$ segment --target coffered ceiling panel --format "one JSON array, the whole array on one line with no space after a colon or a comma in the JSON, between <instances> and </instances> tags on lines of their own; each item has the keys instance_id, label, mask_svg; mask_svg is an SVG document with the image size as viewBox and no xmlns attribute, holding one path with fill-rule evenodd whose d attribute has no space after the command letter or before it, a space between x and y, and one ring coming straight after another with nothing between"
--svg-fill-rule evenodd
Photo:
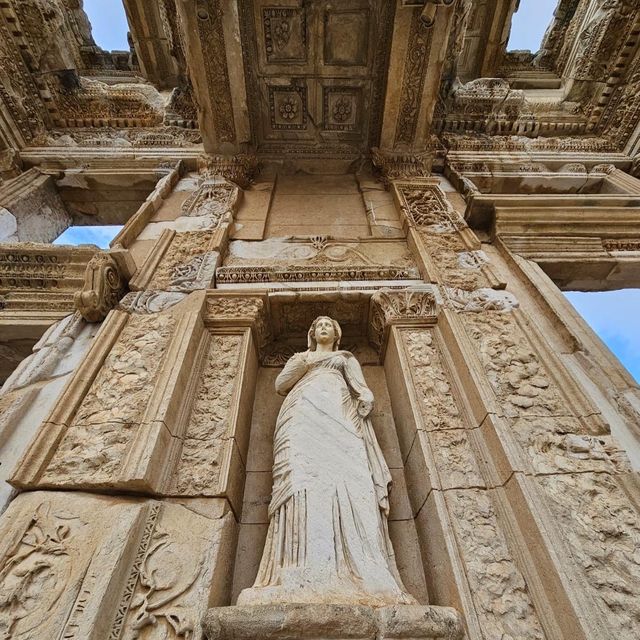
<instances>
[{"instance_id":1,"label":"coffered ceiling panel","mask_svg":"<svg viewBox=\"0 0 640 640\"><path fill-rule=\"evenodd\" d=\"M248 0L241 8L241 27L246 66L247 89L258 99L249 101L253 141L259 152L278 154L289 152L298 155L359 155L378 143L395 3L382 0L306 0Z\"/></svg>"}]
</instances>

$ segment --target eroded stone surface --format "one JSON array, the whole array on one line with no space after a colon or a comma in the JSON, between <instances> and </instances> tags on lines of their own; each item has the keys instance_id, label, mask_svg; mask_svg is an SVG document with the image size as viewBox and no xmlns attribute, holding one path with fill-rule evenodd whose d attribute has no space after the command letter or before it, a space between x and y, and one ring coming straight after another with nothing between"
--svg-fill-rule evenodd
<instances>
[{"instance_id":1,"label":"eroded stone surface","mask_svg":"<svg viewBox=\"0 0 640 640\"><path fill-rule=\"evenodd\" d=\"M462 625L457 613L452 609L440 607L402 606L374 609L363 606L331 605L299 605L293 604L252 607L234 607L211 609L204 620L205 637L209 640L225 640L232 638L239 640L252 640L259 638L266 640L289 640L293 638L315 640L389 640L393 639L420 640L461 640L464 636Z\"/></svg>"}]
</instances>

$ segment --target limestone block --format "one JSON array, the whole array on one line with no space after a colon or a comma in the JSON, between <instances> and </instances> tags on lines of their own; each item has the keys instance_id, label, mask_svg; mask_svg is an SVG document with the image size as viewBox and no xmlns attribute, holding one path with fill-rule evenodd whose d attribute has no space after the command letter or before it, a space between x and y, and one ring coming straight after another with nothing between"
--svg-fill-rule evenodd
<instances>
[{"instance_id":1,"label":"limestone block","mask_svg":"<svg viewBox=\"0 0 640 640\"><path fill-rule=\"evenodd\" d=\"M399 606L376 609L364 606L353 606L322 604L316 605L292 605L283 605L247 607L231 607L211 609L204 620L205 637L209 640L282 640L388 640L395 639L418 640L462 640L464 633L460 618L454 609L442 607L412 606Z\"/></svg>"},{"instance_id":2,"label":"limestone block","mask_svg":"<svg viewBox=\"0 0 640 640\"><path fill-rule=\"evenodd\" d=\"M0 630L4 637L20 640L61 637L80 640L111 638L177 638L189 633L196 638L201 636L200 620L210 602L225 604L228 590L229 547L234 535L234 521L221 504L195 505L89 495L34 492L18 496L9 507L0 524Z\"/></svg>"}]
</instances>

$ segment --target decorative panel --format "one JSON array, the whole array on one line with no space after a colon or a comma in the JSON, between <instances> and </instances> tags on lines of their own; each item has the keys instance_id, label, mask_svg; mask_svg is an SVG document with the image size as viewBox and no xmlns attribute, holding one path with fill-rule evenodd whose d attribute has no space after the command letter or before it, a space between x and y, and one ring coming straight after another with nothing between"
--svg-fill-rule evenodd
<instances>
[{"instance_id":1,"label":"decorative panel","mask_svg":"<svg viewBox=\"0 0 640 640\"><path fill-rule=\"evenodd\" d=\"M305 8L287 7L263 7L263 20L265 55L268 62L273 63L304 63L307 59L307 36L306 13Z\"/></svg>"},{"instance_id":2,"label":"decorative panel","mask_svg":"<svg viewBox=\"0 0 640 640\"><path fill-rule=\"evenodd\" d=\"M327 10L324 15L324 61L325 65L346 66L366 66L368 62L370 20L368 11L362 9L355 11Z\"/></svg>"},{"instance_id":3,"label":"decorative panel","mask_svg":"<svg viewBox=\"0 0 640 640\"><path fill-rule=\"evenodd\" d=\"M306 128L308 116L307 93L306 87L292 87L269 86L270 123L273 130L300 130Z\"/></svg>"},{"instance_id":4,"label":"decorative panel","mask_svg":"<svg viewBox=\"0 0 640 640\"><path fill-rule=\"evenodd\" d=\"M358 88L344 87L324 87L323 96L323 115L324 129L328 131L352 132L361 130L362 108L362 93Z\"/></svg>"}]
</instances>

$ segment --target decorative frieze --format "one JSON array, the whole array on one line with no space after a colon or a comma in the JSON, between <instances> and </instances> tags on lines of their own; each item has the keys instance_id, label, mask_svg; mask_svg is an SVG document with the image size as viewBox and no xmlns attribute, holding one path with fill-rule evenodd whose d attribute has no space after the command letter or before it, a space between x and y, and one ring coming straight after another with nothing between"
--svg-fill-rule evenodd
<instances>
[{"instance_id":1,"label":"decorative frieze","mask_svg":"<svg viewBox=\"0 0 640 640\"><path fill-rule=\"evenodd\" d=\"M220 177L237 185L243 189L248 187L258 171L259 165L257 157L251 154L240 154L233 156L223 156L217 155L200 156L199 163L200 170L205 179L209 176L210 178Z\"/></svg>"},{"instance_id":2,"label":"decorative frieze","mask_svg":"<svg viewBox=\"0 0 640 640\"><path fill-rule=\"evenodd\" d=\"M414 280L419 279L419 274L416 268L400 268L362 265L351 267L341 267L325 266L312 267L296 266L294 270L284 267L220 267L216 272L216 279L218 284L245 284L285 282L352 281L383 280Z\"/></svg>"}]
</instances>

